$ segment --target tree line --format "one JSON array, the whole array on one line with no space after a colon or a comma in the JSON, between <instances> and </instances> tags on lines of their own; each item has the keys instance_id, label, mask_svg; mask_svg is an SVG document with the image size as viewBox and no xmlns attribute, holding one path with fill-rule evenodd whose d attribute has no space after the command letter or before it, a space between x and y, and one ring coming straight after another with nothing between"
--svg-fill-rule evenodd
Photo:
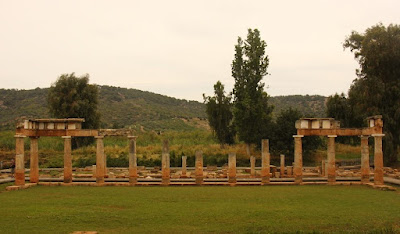
<instances>
[{"instance_id":1,"label":"tree line","mask_svg":"<svg viewBox=\"0 0 400 234\"><path fill-rule=\"evenodd\" d=\"M282 110L274 121L271 117L273 106L268 103L269 96L264 89L265 85L262 80L268 73L269 57L265 54L266 42L260 38L260 32L256 29L249 29L246 40L239 38L235 47L235 54L232 63L232 76L235 82L233 90L227 94L224 90L224 86L219 80L214 86L214 96L204 96L209 123L221 145L233 144L235 139L245 142L249 147L252 143L259 145L261 139L270 138L271 151L277 153L293 154L293 140L292 135L296 134L295 121L303 116L298 109L290 109ZM391 24L387 27L379 24L369 28L363 33L353 32L344 40L343 47L351 50L361 67L355 71L357 76L347 94L336 94L329 97L326 104L326 117L332 117L341 121L341 127L365 127L366 117L379 114L383 115L384 127L384 147L385 163L389 165L397 162L400 150L400 26ZM305 149L311 151L323 143L319 137L312 138L306 137L304 144Z\"/></svg>"}]
</instances>

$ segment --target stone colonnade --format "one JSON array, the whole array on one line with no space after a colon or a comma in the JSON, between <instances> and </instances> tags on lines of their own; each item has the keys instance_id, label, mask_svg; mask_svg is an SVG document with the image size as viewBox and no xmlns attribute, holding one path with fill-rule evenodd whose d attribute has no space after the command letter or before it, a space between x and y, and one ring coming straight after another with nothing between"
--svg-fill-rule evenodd
<instances>
[{"instance_id":1,"label":"stone colonnade","mask_svg":"<svg viewBox=\"0 0 400 234\"><path fill-rule=\"evenodd\" d=\"M325 160L322 160L321 170L321 174L327 177L328 184L335 184L336 182L335 150L335 139L338 135L328 135L327 152L327 163L325 163ZM383 159L382 142L382 138L385 134L373 134L370 136L374 137L374 184L379 185L384 185L383 176ZM295 179L295 183L298 184L302 183L302 139L303 135L294 135L295 148L294 151L294 169L293 171ZM369 164L369 155L368 140L369 136L361 136L361 183L369 183L370 181L369 173L370 169Z\"/></svg>"},{"instance_id":2,"label":"stone colonnade","mask_svg":"<svg viewBox=\"0 0 400 234\"><path fill-rule=\"evenodd\" d=\"M15 175L15 185L25 185L24 149L24 140L25 136L19 135L15 135L16 142ZM377 185L383 185L383 161L382 140L383 134L371 134L374 139L374 163L375 167L374 172L374 183ZM336 135L328 135L327 164L322 163L322 167L327 167L323 171L328 180L328 184L334 184L336 180L335 155L335 141ZM102 184L107 173L106 160L106 156L104 152L104 136L96 136L96 182ZM302 167L303 167L302 158L302 139L303 135L295 135L294 138L295 143L293 173L295 180L295 184L299 184L303 182ZM38 148L38 137L30 137L30 183L36 183L39 181ZM270 162L269 139L262 139L261 170L261 185L270 184ZM138 174L137 170L136 136L128 136L129 144L129 183L134 186L137 182ZM63 136L64 142L64 183L72 183L72 173L71 136ZM364 184L369 182L369 161L368 136L361 136L361 180ZM168 140L164 140L162 150L162 185L170 185L170 162ZM202 151L196 151L195 156L195 178L196 184L200 185L204 183L203 170L203 158ZM230 153L228 160L228 181L231 185L236 183L236 153ZM251 155L250 160L251 168L250 173L251 177L255 177L255 157ZM285 164L284 155L280 155L281 162L280 169L281 177L284 177L285 169ZM182 156L182 177L186 177L186 166L187 156ZM288 175L292 175L292 168L288 166Z\"/></svg>"}]
</instances>

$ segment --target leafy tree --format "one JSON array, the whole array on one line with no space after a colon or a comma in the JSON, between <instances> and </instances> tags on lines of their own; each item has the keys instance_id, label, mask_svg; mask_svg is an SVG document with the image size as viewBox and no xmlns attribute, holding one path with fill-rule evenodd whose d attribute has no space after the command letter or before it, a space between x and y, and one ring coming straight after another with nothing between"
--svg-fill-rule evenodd
<instances>
[{"instance_id":1,"label":"leafy tree","mask_svg":"<svg viewBox=\"0 0 400 234\"><path fill-rule=\"evenodd\" d=\"M97 110L98 98L98 90L97 86L89 84L89 74L77 78L74 73L69 74L62 74L52 86L50 87L48 95L48 103L50 115L56 118L84 118L85 122L82 124L82 128L91 129L95 129L99 128L100 122L100 116ZM74 146L77 147L88 144L93 140L88 138L78 141L74 139Z\"/></svg>"},{"instance_id":2,"label":"leafy tree","mask_svg":"<svg viewBox=\"0 0 400 234\"><path fill-rule=\"evenodd\" d=\"M267 69L269 62L268 56L265 54L266 42L260 38L260 32L256 29L248 29L248 35L244 42L239 36L237 45L235 47L235 55L232 64L232 75L235 80L233 92L234 98L234 106L233 111L235 127L238 133L239 139L247 143L249 153L249 144L260 144L261 139L269 136L272 116L273 106L268 105L268 95L264 90L264 83L260 81L268 74Z\"/></svg>"},{"instance_id":3,"label":"leafy tree","mask_svg":"<svg viewBox=\"0 0 400 234\"><path fill-rule=\"evenodd\" d=\"M356 72L358 78L354 80L349 92L349 101L351 108L354 112L354 117L358 122L362 119L368 116L382 113L384 122L384 152L386 164L396 163L399 152L400 140L400 41L400 26L391 24L387 28L380 23L367 29L364 33L352 32L350 36L346 38L343 46L350 49L354 53L355 59L359 62L360 68Z\"/></svg>"},{"instance_id":4,"label":"leafy tree","mask_svg":"<svg viewBox=\"0 0 400 234\"><path fill-rule=\"evenodd\" d=\"M270 140L270 144L272 153L276 155L284 154L289 161L294 161L294 140L293 135L297 135L297 130L295 127L295 122L303 117L300 111L296 109L289 108L281 111L277 117L273 129L273 135ZM320 137L316 136L307 136L302 139L303 144L304 161L312 161L309 157L316 149L322 145L322 141Z\"/></svg>"},{"instance_id":5,"label":"leafy tree","mask_svg":"<svg viewBox=\"0 0 400 234\"><path fill-rule=\"evenodd\" d=\"M230 95L227 96L225 95L224 86L219 80L214 86L214 93L215 93L213 97L208 96L206 97L203 93L204 102L206 105L206 111L210 127L212 128L218 140L222 146L225 144L233 144L234 140L235 132L232 123L232 118L233 120L231 97Z\"/></svg>"}]
</instances>

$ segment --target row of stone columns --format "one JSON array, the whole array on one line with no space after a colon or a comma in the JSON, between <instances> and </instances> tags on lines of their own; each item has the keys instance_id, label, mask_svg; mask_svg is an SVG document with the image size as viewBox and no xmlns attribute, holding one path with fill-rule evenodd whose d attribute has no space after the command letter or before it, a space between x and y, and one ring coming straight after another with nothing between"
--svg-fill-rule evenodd
<instances>
[{"instance_id":1,"label":"row of stone columns","mask_svg":"<svg viewBox=\"0 0 400 234\"><path fill-rule=\"evenodd\" d=\"M16 135L15 185L25 185L24 148L24 140L25 136L20 135ZM383 184L383 163L382 140L383 134L373 134L375 144L374 151L374 163L375 167L374 174L374 180L377 185ZM106 156L104 152L104 136L95 136L97 145L96 150L96 183L104 183L104 178L106 174ZM327 160L325 177L327 176L329 184L334 184L336 180L335 155L335 141L336 135L329 135L328 139ZM30 182L35 183L39 182L38 147L38 137L30 137ZM294 174L296 184L302 183L302 135L294 135L295 146L293 175ZM137 170L136 142L136 136L128 136L129 142L129 180L130 184L136 184L138 175ZM261 184L270 184L270 162L269 139L262 139L262 153ZM64 183L72 183L72 177L71 136L63 136L64 142ZM361 136L361 179L363 183L369 182L369 159L368 136ZM168 140L163 141L162 156L162 184L167 186L170 182L170 164ZM195 155L196 159L195 168L196 184L202 184L204 180L203 175L203 157L201 151L197 151ZM236 153L230 153L228 160L228 179L229 183L236 183ZM250 157L251 171L251 176L255 176L255 156ZM182 176L186 176L186 155L182 159ZM281 155L281 160L280 171L283 176L285 166L284 163L284 155Z\"/></svg>"},{"instance_id":2,"label":"row of stone columns","mask_svg":"<svg viewBox=\"0 0 400 234\"><path fill-rule=\"evenodd\" d=\"M328 135L327 154L327 163L325 163L323 159L322 165L322 175L327 177L328 184L332 184L336 183L336 177L335 154L335 141L336 135ZM383 159L382 142L382 138L385 134L373 134L370 136L374 137L374 183L377 185L384 185L383 176ZM302 183L302 139L303 135L294 135L295 148L294 153L294 169L295 183L298 184ZM361 136L361 183L369 183L369 153L368 140L369 136Z\"/></svg>"}]
</instances>

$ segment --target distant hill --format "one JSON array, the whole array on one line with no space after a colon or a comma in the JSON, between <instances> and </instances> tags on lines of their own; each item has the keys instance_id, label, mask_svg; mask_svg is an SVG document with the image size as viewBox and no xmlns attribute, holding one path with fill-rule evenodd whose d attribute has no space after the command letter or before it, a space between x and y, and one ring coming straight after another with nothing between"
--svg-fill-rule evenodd
<instances>
[{"instance_id":1,"label":"distant hill","mask_svg":"<svg viewBox=\"0 0 400 234\"><path fill-rule=\"evenodd\" d=\"M317 95L291 95L287 96L276 96L269 99L271 104L275 105L274 112L275 117L281 110L290 108L297 109L302 113L304 117L325 117L325 102L327 98L323 96Z\"/></svg>"},{"instance_id":2,"label":"distant hill","mask_svg":"<svg viewBox=\"0 0 400 234\"><path fill-rule=\"evenodd\" d=\"M155 130L159 131L170 130L192 130L198 128L208 128L206 117L204 104L196 101L187 101L145 91L117 87L105 86L99 86L100 91L99 96L99 110L101 114L102 128L112 128L131 127L138 130ZM0 89L0 129L14 129L16 118L24 116L30 118L45 118L50 117L47 108L47 98L48 88L38 88L31 90ZM270 103L275 106L274 115L281 110L291 107L300 110L305 116L314 117L320 117L324 116L325 108L324 104L326 98L322 96L310 96L295 95L291 96L279 96L270 98Z\"/></svg>"}]
</instances>

